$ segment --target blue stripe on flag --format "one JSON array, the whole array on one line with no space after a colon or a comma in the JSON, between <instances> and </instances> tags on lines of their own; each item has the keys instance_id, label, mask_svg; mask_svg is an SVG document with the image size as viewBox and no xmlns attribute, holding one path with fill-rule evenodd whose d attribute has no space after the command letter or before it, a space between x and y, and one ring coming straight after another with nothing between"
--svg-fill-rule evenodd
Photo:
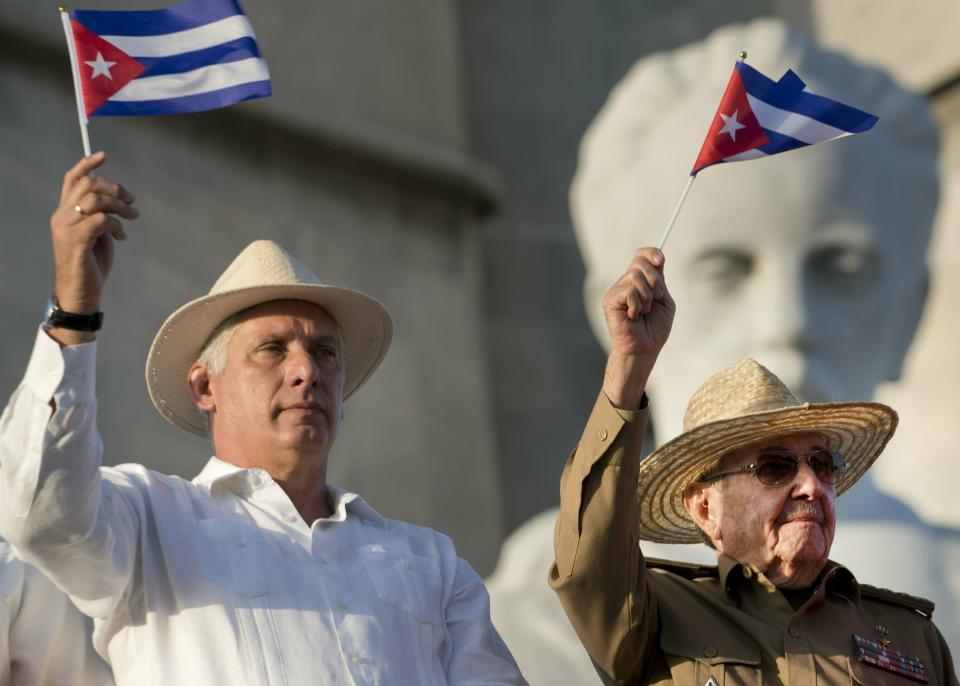
<instances>
[{"instance_id":1,"label":"blue stripe on flag","mask_svg":"<svg viewBox=\"0 0 960 686\"><path fill-rule=\"evenodd\" d=\"M806 116L839 129L853 133L865 132L876 123L877 117L834 100L802 90L803 82L790 70L776 83L748 65L741 62L736 65L748 93L774 107Z\"/></svg>"},{"instance_id":2,"label":"blue stripe on flag","mask_svg":"<svg viewBox=\"0 0 960 686\"><path fill-rule=\"evenodd\" d=\"M70 16L98 35L149 36L166 34L191 29L243 13L236 0L184 0L186 1L169 8L158 10L134 11L115 11L75 10L70 12Z\"/></svg>"},{"instance_id":3,"label":"blue stripe on flag","mask_svg":"<svg viewBox=\"0 0 960 686\"><path fill-rule=\"evenodd\" d=\"M212 65L236 61L253 57L261 57L255 40L250 37L246 37L197 51L164 57L154 58L134 57L147 68L136 78L143 78L159 75L181 73Z\"/></svg>"},{"instance_id":4,"label":"blue stripe on flag","mask_svg":"<svg viewBox=\"0 0 960 686\"><path fill-rule=\"evenodd\" d=\"M794 138L776 132L768 129L763 129L770 141L768 144L758 147L757 149L769 155L771 155L807 146L810 145Z\"/></svg>"},{"instance_id":5,"label":"blue stripe on flag","mask_svg":"<svg viewBox=\"0 0 960 686\"><path fill-rule=\"evenodd\" d=\"M140 101L107 101L91 115L104 116L156 115L186 113L214 109L252 98L266 97L272 94L270 80L265 80L238 85L211 92L169 99Z\"/></svg>"}]
</instances>

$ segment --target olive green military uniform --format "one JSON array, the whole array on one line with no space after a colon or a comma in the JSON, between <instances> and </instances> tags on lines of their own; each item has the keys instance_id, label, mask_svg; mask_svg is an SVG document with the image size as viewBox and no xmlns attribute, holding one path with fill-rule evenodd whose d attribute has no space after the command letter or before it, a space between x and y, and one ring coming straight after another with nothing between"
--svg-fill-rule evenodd
<instances>
[{"instance_id":1,"label":"olive green military uniform","mask_svg":"<svg viewBox=\"0 0 960 686\"><path fill-rule=\"evenodd\" d=\"M790 600L756 569L720 554L717 567L655 563L642 558L638 537L637 473L646 413L616 410L601 392L579 445L565 465L561 479L561 507L555 534L556 561L549 579L580 639L605 679L617 683L729 686L736 684L842 685L857 684L909 686L926 677L930 686L958 684L949 650L930 618L931 603L860 585L847 569L831 561L822 573L809 600ZM920 678L914 679L859 661L855 636L908 656L905 666Z\"/></svg>"}]
</instances>

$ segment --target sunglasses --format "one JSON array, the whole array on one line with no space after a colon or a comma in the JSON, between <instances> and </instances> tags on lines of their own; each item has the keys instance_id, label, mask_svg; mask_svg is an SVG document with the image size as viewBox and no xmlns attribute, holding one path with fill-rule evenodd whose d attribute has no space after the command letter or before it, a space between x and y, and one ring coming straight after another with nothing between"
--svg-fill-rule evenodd
<instances>
[{"instance_id":1,"label":"sunglasses","mask_svg":"<svg viewBox=\"0 0 960 686\"><path fill-rule=\"evenodd\" d=\"M760 483L771 486L779 486L792 482L799 470L801 460L805 460L819 480L827 484L835 484L846 467L846 463L840 453L819 449L800 455L788 450L776 449L767 449L760 452L754 463L707 475L698 481L708 483L729 475L741 473L753 473Z\"/></svg>"}]
</instances>

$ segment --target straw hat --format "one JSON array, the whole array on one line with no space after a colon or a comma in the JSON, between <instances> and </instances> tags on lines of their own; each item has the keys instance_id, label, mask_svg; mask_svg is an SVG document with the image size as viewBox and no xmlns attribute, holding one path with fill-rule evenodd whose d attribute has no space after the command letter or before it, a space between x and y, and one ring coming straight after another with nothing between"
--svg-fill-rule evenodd
<instances>
[{"instance_id":1,"label":"straw hat","mask_svg":"<svg viewBox=\"0 0 960 686\"><path fill-rule=\"evenodd\" d=\"M270 301L291 299L313 302L328 311L339 326L342 336L345 376L343 394L346 399L367 380L385 356L392 338L392 319L382 304L367 295L348 289L323 284L313 272L273 241L259 240L248 245L227 268L207 294L182 306L166 320L155 337L147 357L146 380L151 399L160 413L177 427L201 436L206 436L201 414L194 402L187 383L188 370L198 358L202 348L216 327L227 318L243 310Z\"/></svg>"},{"instance_id":2,"label":"straw hat","mask_svg":"<svg viewBox=\"0 0 960 686\"><path fill-rule=\"evenodd\" d=\"M847 466L835 485L838 496L852 486L879 456L897 426L898 415L887 405L869 402L824 403L819 404L801 403L774 374L751 358L726 369L708 379L691 398L684 417L683 433L658 448L641 462L638 480L640 538L663 543L688 543L701 541L699 532L683 506L684 489L728 452L762 440L793 433L812 432L824 435L830 449L842 453Z\"/></svg>"}]
</instances>

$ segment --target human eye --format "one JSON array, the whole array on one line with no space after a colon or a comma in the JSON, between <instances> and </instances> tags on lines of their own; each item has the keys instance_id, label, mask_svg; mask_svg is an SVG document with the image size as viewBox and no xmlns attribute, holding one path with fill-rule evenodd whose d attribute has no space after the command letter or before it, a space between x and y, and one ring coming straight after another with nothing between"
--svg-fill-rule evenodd
<instances>
[{"instance_id":1,"label":"human eye","mask_svg":"<svg viewBox=\"0 0 960 686\"><path fill-rule=\"evenodd\" d=\"M314 349L314 355L319 359L337 359L338 355L338 348L332 343L323 342L325 343L318 344Z\"/></svg>"},{"instance_id":2,"label":"human eye","mask_svg":"<svg viewBox=\"0 0 960 686\"><path fill-rule=\"evenodd\" d=\"M284 353L285 347L281 341L272 339L261 343L258 347L256 351L270 355L278 355Z\"/></svg>"},{"instance_id":3,"label":"human eye","mask_svg":"<svg viewBox=\"0 0 960 686\"><path fill-rule=\"evenodd\" d=\"M812 273L820 283L841 287L847 290L854 288L865 288L879 280L882 272L879 255L871 249L858 246L838 246L823 247L810 256L809 265Z\"/></svg>"},{"instance_id":4,"label":"human eye","mask_svg":"<svg viewBox=\"0 0 960 686\"><path fill-rule=\"evenodd\" d=\"M688 276L693 282L714 292L721 295L732 293L745 282L754 269L754 261L752 256L743 251L734 249L721 249L701 254L692 262L688 271Z\"/></svg>"}]
</instances>

